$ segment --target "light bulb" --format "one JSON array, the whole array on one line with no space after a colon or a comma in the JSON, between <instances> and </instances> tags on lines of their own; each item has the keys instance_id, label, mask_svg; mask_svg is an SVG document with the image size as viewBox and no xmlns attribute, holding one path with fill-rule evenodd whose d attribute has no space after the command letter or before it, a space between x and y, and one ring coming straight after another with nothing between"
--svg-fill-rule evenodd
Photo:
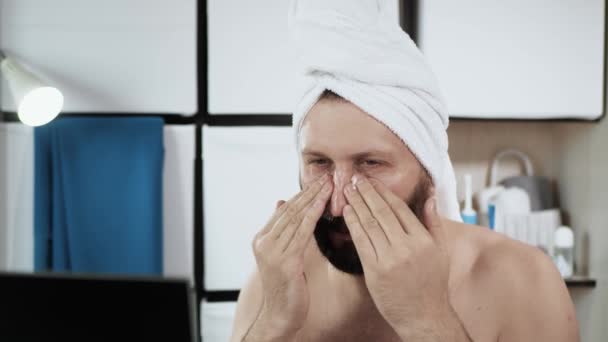
<instances>
[{"instance_id":1,"label":"light bulb","mask_svg":"<svg viewBox=\"0 0 608 342\"><path fill-rule=\"evenodd\" d=\"M38 126L43 125L51 121L59 114L62 109L64 101L64 97L58 89L48 86L35 75L30 72L11 59L2 56L0 58L0 70L2 74L6 79L14 99L16 105L19 118L24 124L32 126Z\"/></svg>"},{"instance_id":2,"label":"light bulb","mask_svg":"<svg viewBox=\"0 0 608 342\"><path fill-rule=\"evenodd\" d=\"M30 126L38 126L46 124L54 119L59 114L62 109L64 100L62 93L57 88L45 86L33 89L24 95L18 107L18 116L23 123Z\"/></svg>"}]
</instances>

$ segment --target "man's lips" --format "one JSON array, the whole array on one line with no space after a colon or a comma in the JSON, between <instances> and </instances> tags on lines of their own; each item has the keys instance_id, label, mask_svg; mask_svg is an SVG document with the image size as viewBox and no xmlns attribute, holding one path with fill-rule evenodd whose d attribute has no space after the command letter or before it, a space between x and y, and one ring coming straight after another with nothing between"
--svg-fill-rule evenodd
<instances>
[{"instance_id":1,"label":"man's lips","mask_svg":"<svg viewBox=\"0 0 608 342\"><path fill-rule=\"evenodd\" d=\"M340 247L346 242L352 242L351 236L347 226L342 217L337 217L333 218L325 218L327 225L327 233L330 240L335 247Z\"/></svg>"},{"instance_id":2,"label":"man's lips","mask_svg":"<svg viewBox=\"0 0 608 342\"><path fill-rule=\"evenodd\" d=\"M334 244L341 244L345 242L346 241L352 241L352 239L348 230L346 228L345 232L344 230L336 231L338 230L333 230L329 232L329 233L330 238Z\"/></svg>"}]
</instances>

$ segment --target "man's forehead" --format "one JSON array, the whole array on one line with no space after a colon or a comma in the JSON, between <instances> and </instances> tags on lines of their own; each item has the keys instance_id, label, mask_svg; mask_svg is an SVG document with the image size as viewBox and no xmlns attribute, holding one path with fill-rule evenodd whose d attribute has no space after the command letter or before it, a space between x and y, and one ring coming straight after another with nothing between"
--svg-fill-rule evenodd
<instances>
[{"instance_id":1,"label":"man's forehead","mask_svg":"<svg viewBox=\"0 0 608 342\"><path fill-rule=\"evenodd\" d=\"M402 152L405 146L401 139L383 124L351 103L344 101L319 101L307 115L300 132L300 145L303 154L309 153L325 154L333 150L338 150L343 154L389 154Z\"/></svg>"}]
</instances>

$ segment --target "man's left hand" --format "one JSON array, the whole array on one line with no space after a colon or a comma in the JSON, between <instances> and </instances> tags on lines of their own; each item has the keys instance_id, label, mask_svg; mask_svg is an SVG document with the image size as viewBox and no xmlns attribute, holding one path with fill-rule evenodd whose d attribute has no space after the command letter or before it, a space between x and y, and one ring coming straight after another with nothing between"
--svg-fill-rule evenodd
<instances>
[{"instance_id":1,"label":"man's left hand","mask_svg":"<svg viewBox=\"0 0 608 342\"><path fill-rule=\"evenodd\" d=\"M349 205L344 207L343 215L360 258L364 271L366 284L376 306L385 319L403 339L428 340L438 340L448 336L453 336L454 331L443 331L461 327L453 327L454 320L459 322L450 304L448 292L449 260L445 231L437 211L435 198L432 196L425 202L420 221L404 201L396 196L383 183L357 176L356 186L346 186L344 191Z\"/></svg>"}]
</instances>

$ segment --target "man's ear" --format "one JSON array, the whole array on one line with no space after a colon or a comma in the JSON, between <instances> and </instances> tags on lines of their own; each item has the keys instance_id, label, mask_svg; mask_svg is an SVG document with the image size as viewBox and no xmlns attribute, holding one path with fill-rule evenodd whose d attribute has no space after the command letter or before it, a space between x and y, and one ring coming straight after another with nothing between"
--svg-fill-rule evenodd
<instances>
[{"instance_id":1,"label":"man's ear","mask_svg":"<svg viewBox=\"0 0 608 342\"><path fill-rule=\"evenodd\" d=\"M428 188L427 194L427 198L435 197L436 193L436 191L435 187L431 182L431 184Z\"/></svg>"}]
</instances>

